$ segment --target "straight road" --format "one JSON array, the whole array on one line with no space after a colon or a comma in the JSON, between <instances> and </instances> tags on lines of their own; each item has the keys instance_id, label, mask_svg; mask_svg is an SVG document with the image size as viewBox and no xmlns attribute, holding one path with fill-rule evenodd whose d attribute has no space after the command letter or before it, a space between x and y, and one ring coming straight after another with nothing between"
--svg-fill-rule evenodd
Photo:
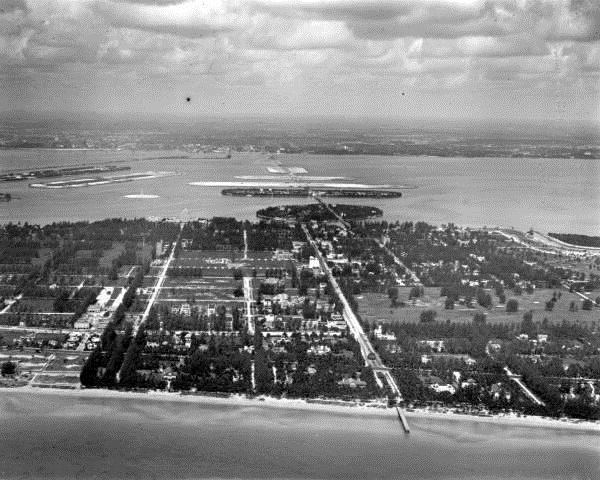
<instances>
[{"instance_id":1,"label":"straight road","mask_svg":"<svg viewBox=\"0 0 600 480\"><path fill-rule=\"evenodd\" d=\"M390 255L391 255L395 263L404 269L408 273L411 278L412 282L417 286L423 285L420 279L416 274L416 273L407 267L392 251L379 240L373 239L378 245Z\"/></svg>"},{"instance_id":2,"label":"straight road","mask_svg":"<svg viewBox=\"0 0 600 480\"><path fill-rule=\"evenodd\" d=\"M522 381L520 376L513 373L509 370L507 366L505 366L504 369L508 377L513 380L533 402L541 406L545 405Z\"/></svg>"},{"instance_id":3,"label":"straight road","mask_svg":"<svg viewBox=\"0 0 600 480\"><path fill-rule=\"evenodd\" d=\"M85 347L89 338L91 335L92 334L88 332L86 333L85 333L76 350L78 352L83 352L85 349Z\"/></svg>"},{"instance_id":4,"label":"straight road","mask_svg":"<svg viewBox=\"0 0 600 480\"><path fill-rule=\"evenodd\" d=\"M254 303L252 285L250 277L243 277L244 290L244 294L246 305L247 327L249 335L254 335L255 331L254 320L253 321L252 308Z\"/></svg>"},{"instance_id":5,"label":"straight road","mask_svg":"<svg viewBox=\"0 0 600 480\"><path fill-rule=\"evenodd\" d=\"M376 379L378 374L382 374L388 385L398 400L402 400L402 395L393 377L371 344L368 338L365 334L356 316L352 310L340 287L320 252L306 225L302 224L301 226L319 261L322 269L326 274L333 289L343 306L343 316L353 336L360 345L362 355L366 365L371 367L375 373Z\"/></svg>"},{"instance_id":6,"label":"straight road","mask_svg":"<svg viewBox=\"0 0 600 480\"><path fill-rule=\"evenodd\" d=\"M321 199L319 195L313 192L311 192L313 197L314 198L324 207L337 218L339 222L343 225L344 229L348 229L351 227L350 223L341 217L328 203Z\"/></svg>"},{"instance_id":7,"label":"straight road","mask_svg":"<svg viewBox=\"0 0 600 480\"><path fill-rule=\"evenodd\" d=\"M14 304L18 302L23 296L24 295L20 294L12 300L10 300L6 302L6 306L0 311L0 315L6 314Z\"/></svg>"},{"instance_id":8,"label":"straight road","mask_svg":"<svg viewBox=\"0 0 600 480\"><path fill-rule=\"evenodd\" d=\"M76 294L78 292L82 289L85 284L86 280L84 279L72 292L69 298L72 299Z\"/></svg>"},{"instance_id":9,"label":"straight road","mask_svg":"<svg viewBox=\"0 0 600 480\"><path fill-rule=\"evenodd\" d=\"M11 326L1 325L0 330L13 331L22 331L36 333L64 334L75 333L81 333L81 330L71 329L62 329L58 328L58 329L39 327L29 327Z\"/></svg>"},{"instance_id":10,"label":"straight road","mask_svg":"<svg viewBox=\"0 0 600 480\"><path fill-rule=\"evenodd\" d=\"M140 327L147 319L151 309L157 299L163 284L166 278L168 269L174 258L177 247L181 237L181 232L175 241L173 242L171 252L166 263L165 263L161 272L157 279L151 296L142 317L135 321L133 328L133 336L135 337Z\"/></svg>"}]
</instances>

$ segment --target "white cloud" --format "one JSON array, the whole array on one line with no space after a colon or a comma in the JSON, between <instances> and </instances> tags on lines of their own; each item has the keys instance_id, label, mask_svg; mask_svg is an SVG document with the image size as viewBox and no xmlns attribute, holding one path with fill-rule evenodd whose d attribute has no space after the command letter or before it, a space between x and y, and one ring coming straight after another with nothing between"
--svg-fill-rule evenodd
<instances>
[{"instance_id":1,"label":"white cloud","mask_svg":"<svg viewBox=\"0 0 600 480\"><path fill-rule=\"evenodd\" d=\"M372 94L366 82L387 79L410 83L415 88L459 89L466 85L492 88L510 83L524 89L555 82L593 84L600 69L600 3L593 0L163 0L9 0L0 0L0 66L13 77L64 73L64 82L75 83L78 77L66 78L78 66L86 66L90 73L110 74L125 81L158 75L174 81L211 75L210 82L232 87L260 85L298 88L299 82L316 82L320 85L365 85L365 95Z\"/></svg>"},{"instance_id":2,"label":"white cloud","mask_svg":"<svg viewBox=\"0 0 600 480\"><path fill-rule=\"evenodd\" d=\"M200 38L214 35L219 32L227 32L242 28L247 25L246 17L228 2L216 0L210 1L198 1L190 0L182 3L153 5L143 4L119 3L104 0L95 2L92 8L101 15L112 25L116 27L133 28L194 38Z\"/></svg>"}]
</instances>

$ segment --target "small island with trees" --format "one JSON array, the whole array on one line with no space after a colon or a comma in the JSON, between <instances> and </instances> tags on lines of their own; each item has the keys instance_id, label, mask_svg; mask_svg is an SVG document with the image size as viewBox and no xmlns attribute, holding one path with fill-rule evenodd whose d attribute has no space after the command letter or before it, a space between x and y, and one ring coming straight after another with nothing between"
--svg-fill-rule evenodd
<instances>
[{"instance_id":1,"label":"small island with trees","mask_svg":"<svg viewBox=\"0 0 600 480\"><path fill-rule=\"evenodd\" d=\"M269 207L257 211L257 217L262 220L279 220L293 223L298 222L306 222L315 221L320 222L337 220L336 216L331 210L324 208L319 204L310 204L306 205L288 205L273 207ZM381 209L374 207L355 205L342 205L338 204L333 206L338 216L348 221L357 221L381 217L384 213Z\"/></svg>"}]
</instances>

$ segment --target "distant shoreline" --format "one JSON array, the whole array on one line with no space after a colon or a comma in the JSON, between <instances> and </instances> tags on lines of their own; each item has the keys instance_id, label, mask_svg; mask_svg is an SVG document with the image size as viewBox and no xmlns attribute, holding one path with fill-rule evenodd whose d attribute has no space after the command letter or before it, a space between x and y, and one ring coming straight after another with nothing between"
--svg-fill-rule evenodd
<instances>
[{"instance_id":1,"label":"distant shoreline","mask_svg":"<svg viewBox=\"0 0 600 480\"><path fill-rule=\"evenodd\" d=\"M20 395L44 395L58 397L70 397L125 400L149 400L192 404L235 407L258 407L308 411L326 413L351 413L363 415L385 415L392 421L397 422L396 411L381 404L364 402L355 404L331 401L318 400L311 402L301 399L281 399L265 396L249 397L238 395L224 397L214 396L209 393L189 394L158 392L137 392L97 389L72 389L36 387L1 388L2 393L12 393ZM411 419L433 419L445 421L468 421L516 427L539 428L555 428L568 430L587 431L600 433L600 421L593 422L574 419L552 419L547 417L529 416L518 416L514 414L503 414L481 417L476 415L464 414L423 409L414 409L405 413L410 425Z\"/></svg>"},{"instance_id":2,"label":"distant shoreline","mask_svg":"<svg viewBox=\"0 0 600 480\"><path fill-rule=\"evenodd\" d=\"M541 159L556 160L598 160L598 158L580 155L576 156L560 156L552 157L540 155L506 155L502 156L490 155L481 155L473 153L463 152L460 155L456 154L450 154L442 155L433 153L375 152L350 152L342 150L326 150L322 151L308 150L297 152L285 152L285 155L335 156L342 157L372 156L387 157L415 157L444 159L463 158L483 158L487 159L492 158L530 159L535 160ZM132 149L127 147L107 148L87 148L83 147L71 148L28 146L13 146L0 146L0 150L10 151L11 150L19 151L24 150L37 150L66 152L75 151L110 151L119 152L123 151L142 152L150 152L171 151L173 150L163 150L138 148ZM235 154L253 154L258 152L250 151L236 151ZM185 154L194 155L194 152L189 152L185 150L180 150ZM195 158L193 157L181 157L181 158ZM166 157L169 158L179 158L177 157Z\"/></svg>"}]
</instances>

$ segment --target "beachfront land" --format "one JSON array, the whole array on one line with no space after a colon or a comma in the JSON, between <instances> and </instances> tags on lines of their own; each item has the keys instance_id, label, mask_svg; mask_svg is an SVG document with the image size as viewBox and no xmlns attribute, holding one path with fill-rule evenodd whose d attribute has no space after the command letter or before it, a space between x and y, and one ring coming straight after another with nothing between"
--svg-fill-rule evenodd
<instances>
[{"instance_id":1,"label":"beachfront land","mask_svg":"<svg viewBox=\"0 0 600 480\"><path fill-rule=\"evenodd\" d=\"M306 232L297 224L276 221L240 222L228 217L209 220L184 221L112 220L46 226L10 225L2 227L0 343L0 363L7 366L2 382L13 385L106 388L257 395L306 399L333 398L347 401L389 403L401 402L407 408L441 406L465 412L511 412L598 419L600 414L600 311L596 300L600 294L599 257L594 253L559 251L546 246L519 243L502 232L462 229L452 225L437 227L424 224L375 222L347 225L309 221ZM366 334L359 339L348 315L354 316ZM367 358L366 341L377 355ZM386 367L391 374L388 385L383 375Z\"/></svg>"}]
</instances>

